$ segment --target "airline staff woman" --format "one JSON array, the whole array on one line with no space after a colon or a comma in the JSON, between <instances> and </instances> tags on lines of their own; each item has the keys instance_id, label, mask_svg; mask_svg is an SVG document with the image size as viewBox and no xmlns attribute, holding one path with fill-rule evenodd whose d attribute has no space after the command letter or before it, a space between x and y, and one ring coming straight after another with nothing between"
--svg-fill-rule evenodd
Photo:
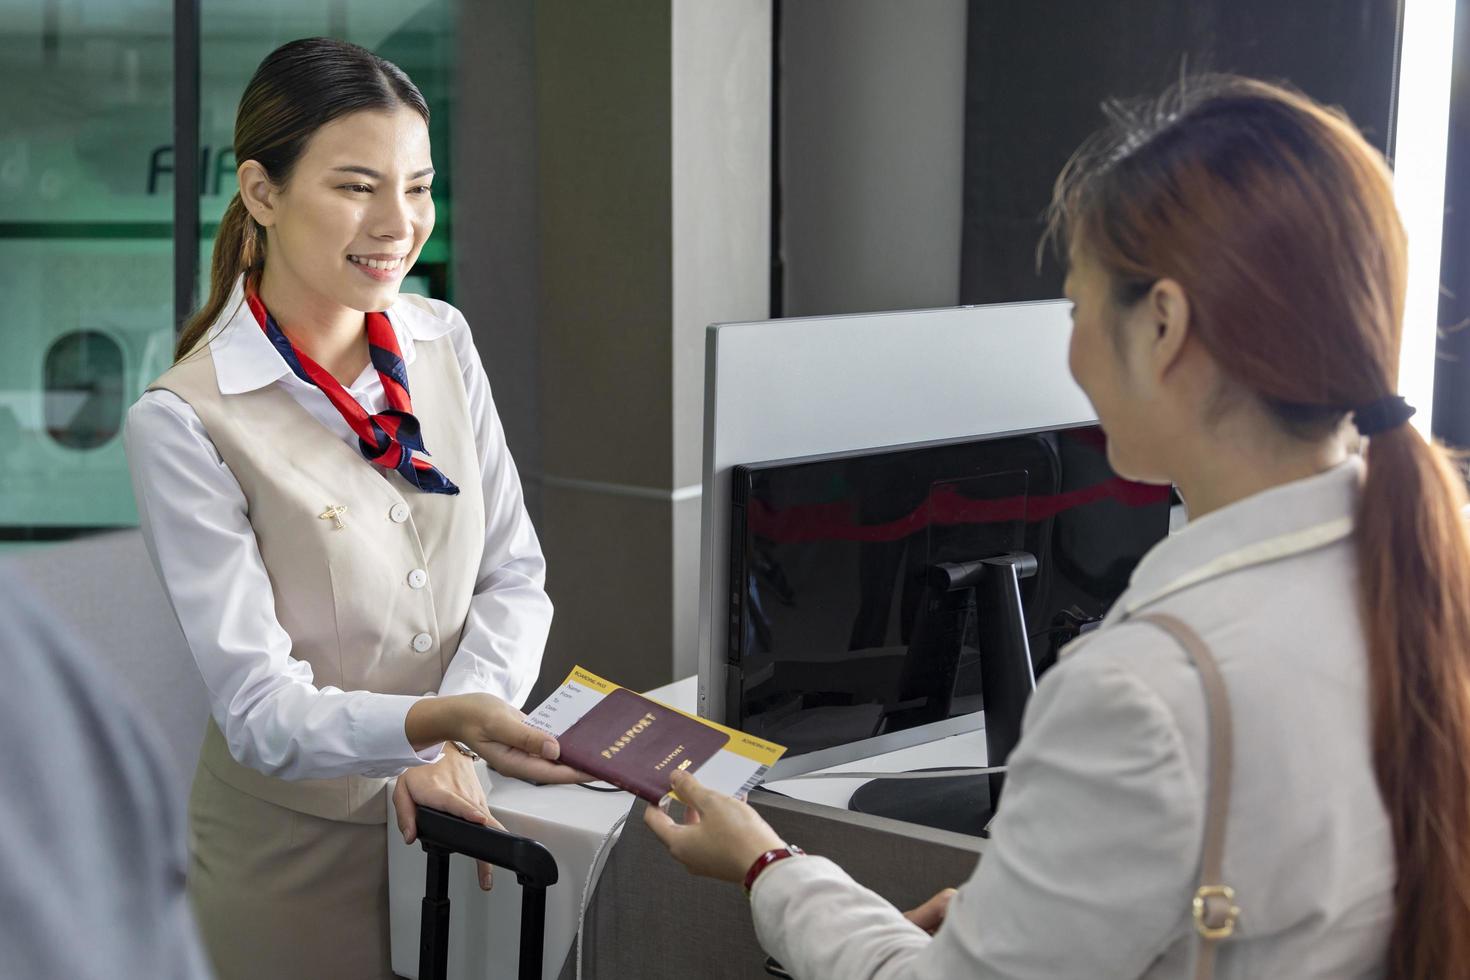
<instances>
[{"instance_id":1,"label":"airline staff woman","mask_svg":"<svg viewBox=\"0 0 1470 980\"><path fill-rule=\"evenodd\" d=\"M1345 118L1287 90L1241 79L1193 82L1087 143L1058 180L1053 228L1071 252L1067 291L1075 306L1070 368L1096 409L1120 475L1179 487L1192 512L1189 526L1152 549L1098 632L1080 640L1043 679L1029 704L990 844L969 881L905 917L823 858L785 857L784 842L747 806L685 780L674 787L697 807L699 822L681 826L651 807L646 821L692 871L736 881L753 874L752 909L761 942L801 980L1193 976L1201 944L1190 909L1201 867L1209 770L1204 686L1179 643L1141 616L1166 612L1199 633L1219 664L1234 716L1233 787L1225 823L1223 878L1241 912L1215 960L1223 977L1470 977L1470 542L1462 515L1466 489L1444 453L1406 423L1413 411L1395 392L1405 290L1405 244L1387 167Z\"/></svg>"},{"instance_id":2,"label":"airline staff woman","mask_svg":"<svg viewBox=\"0 0 1470 980\"><path fill-rule=\"evenodd\" d=\"M550 782L580 777L556 762L556 742L523 724L519 710L536 677L553 609L544 590L544 563L480 362L464 318L451 306L397 291L434 225L428 107L403 71L361 47L322 38L287 43L264 59L242 95L234 133L240 193L229 203L215 242L210 297L180 337L176 362L128 412L126 442L143 530L159 574L209 690L212 710L190 799L191 892L211 957L221 978L390 977L384 833L386 778L402 773L393 802L405 840L414 838L414 803L423 802L484 823L491 819L464 742L499 771Z\"/></svg>"}]
</instances>

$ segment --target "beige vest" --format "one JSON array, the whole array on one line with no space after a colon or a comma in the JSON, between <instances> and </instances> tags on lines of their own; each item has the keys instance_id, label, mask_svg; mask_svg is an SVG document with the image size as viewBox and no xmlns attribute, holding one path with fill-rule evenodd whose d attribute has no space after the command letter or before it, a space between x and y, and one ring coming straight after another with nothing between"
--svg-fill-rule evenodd
<instances>
[{"instance_id":1,"label":"beige vest","mask_svg":"<svg viewBox=\"0 0 1470 980\"><path fill-rule=\"evenodd\" d=\"M277 384L231 396L219 393L212 356L200 349L165 373L149 389L168 389L191 405L245 494L250 521L274 592L274 615L292 639L292 656L311 665L316 686L418 696L437 689L460 641L483 547L485 526L478 460L461 371L448 337L415 342L415 359L408 369L413 406L435 465L463 491L453 496L419 492L394 472L377 467L311 416ZM236 762L215 722L209 721L200 761L223 782L255 797L313 816L356 823L382 823L386 820L385 779L358 776L290 781L263 774ZM320 516L330 507L342 507L341 526ZM416 569L427 573L427 582L416 588L409 578ZM427 650L414 649L418 634L429 636Z\"/></svg>"}]
</instances>

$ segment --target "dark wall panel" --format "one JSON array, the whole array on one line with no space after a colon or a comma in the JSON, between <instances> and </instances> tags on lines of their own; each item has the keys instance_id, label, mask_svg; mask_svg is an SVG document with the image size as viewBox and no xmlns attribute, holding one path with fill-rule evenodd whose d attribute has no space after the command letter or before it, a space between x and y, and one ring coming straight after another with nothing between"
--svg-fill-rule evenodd
<instances>
[{"instance_id":1,"label":"dark wall panel","mask_svg":"<svg viewBox=\"0 0 1470 980\"><path fill-rule=\"evenodd\" d=\"M1387 152L1392 132L1400 2L1393 0L1062 0L1053 2L972 0L969 8L961 297L964 304L1060 297L1062 272L1048 258L1038 276L1034 256L1054 177L1079 143L1104 121L1098 105L1107 98L1155 94L1179 77L1182 65L1191 71L1228 71L1291 83L1321 101L1342 106L1376 146Z\"/></svg>"},{"instance_id":2,"label":"dark wall panel","mask_svg":"<svg viewBox=\"0 0 1470 980\"><path fill-rule=\"evenodd\" d=\"M1445 193L1445 220L1441 266L1442 286L1438 322L1441 326L1435 380L1433 426L1435 435L1454 447L1470 447L1470 219L1470 116L1470 2L1458 0Z\"/></svg>"}]
</instances>

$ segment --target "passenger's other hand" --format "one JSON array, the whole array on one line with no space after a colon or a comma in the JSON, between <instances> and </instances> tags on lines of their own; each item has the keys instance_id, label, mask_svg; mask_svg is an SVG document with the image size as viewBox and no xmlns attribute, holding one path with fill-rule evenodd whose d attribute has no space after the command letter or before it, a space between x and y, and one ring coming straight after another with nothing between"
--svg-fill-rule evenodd
<instances>
[{"instance_id":1,"label":"passenger's other hand","mask_svg":"<svg viewBox=\"0 0 1470 980\"><path fill-rule=\"evenodd\" d=\"M705 787L692 776L680 771L673 774L672 785L680 800L688 805L686 823L679 824L657 807L649 805L644 814L645 823L678 861L694 874L740 883L752 864L764 853L784 846L781 838L747 803Z\"/></svg>"},{"instance_id":2,"label":"passenger's other hand","mask_svg":"<svg viewBox=\"0 0 1470 980\"><path fill-rule=\"evenodd\" d=\"M412 844L417 837L416 805L432 807L473 823L505 830L490 813L482 784L471 759L454 748L447 746L442 758L435 763L407 769L399 776L393 799L397 823L406 844ZM480 888L489 891L493 883L491 864L477 861Z\"/></svg>"},{"instance_id":3,"label":"passenger's other hand","mask_svg":"<svg viewBox=\"0 0 1470 980\"><path fill-rule=\"evenodd\" d=\"M932 936L944 922L951 901L956 893L955 888L947 888L942 890L921 905L903 913L904 917Z\"/></svg>"}]
</instances>

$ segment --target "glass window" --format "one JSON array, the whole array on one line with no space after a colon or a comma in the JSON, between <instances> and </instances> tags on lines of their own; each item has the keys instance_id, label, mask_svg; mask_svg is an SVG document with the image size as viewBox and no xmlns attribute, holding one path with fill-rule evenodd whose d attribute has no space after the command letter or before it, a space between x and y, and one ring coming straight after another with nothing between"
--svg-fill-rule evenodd
<instances>
[{"instance_id":1,"label":"glass window","mask_svg":"<svg viewBox=\"0 0 1470 980\"><path fill-rule=\"evenodd\" d=\"M0 334L0 550L134 523L137 517L119 431L127 408L171 363L173 343L172 177L180 164L173 151L173 0L0 0L0 90L6 92L5 124L0 129L0 294L5 297L6 319ZM238 98L260 60L284 40L313 35L338 36L366 46L404 67L432 106L438 224L404 288L448 299L450 221L449 132L454 6L451 0L415 0L394 4L349 3L344 0L211 0L202 5L200 161L200 297L204 296L216 224L234 190L233 121Z\"/></svg>"},{"instance_id":2,"label":"glass window","mask_svg":"<svg viewBox=\"0 0 1470 980\"><path fill-rule=\"evenodd\" d=\"M136 516L119 430L126 407L168 364L172 340L171 185L155 178L158 152L172 141L172 3L166 0L0 0L0 90L6 91L5 125L0 128L0 295L4 295L6 319L0 330L0 502L0 548L67 537L87 530L134 524Z\"/></svg>"}]
</instances>

